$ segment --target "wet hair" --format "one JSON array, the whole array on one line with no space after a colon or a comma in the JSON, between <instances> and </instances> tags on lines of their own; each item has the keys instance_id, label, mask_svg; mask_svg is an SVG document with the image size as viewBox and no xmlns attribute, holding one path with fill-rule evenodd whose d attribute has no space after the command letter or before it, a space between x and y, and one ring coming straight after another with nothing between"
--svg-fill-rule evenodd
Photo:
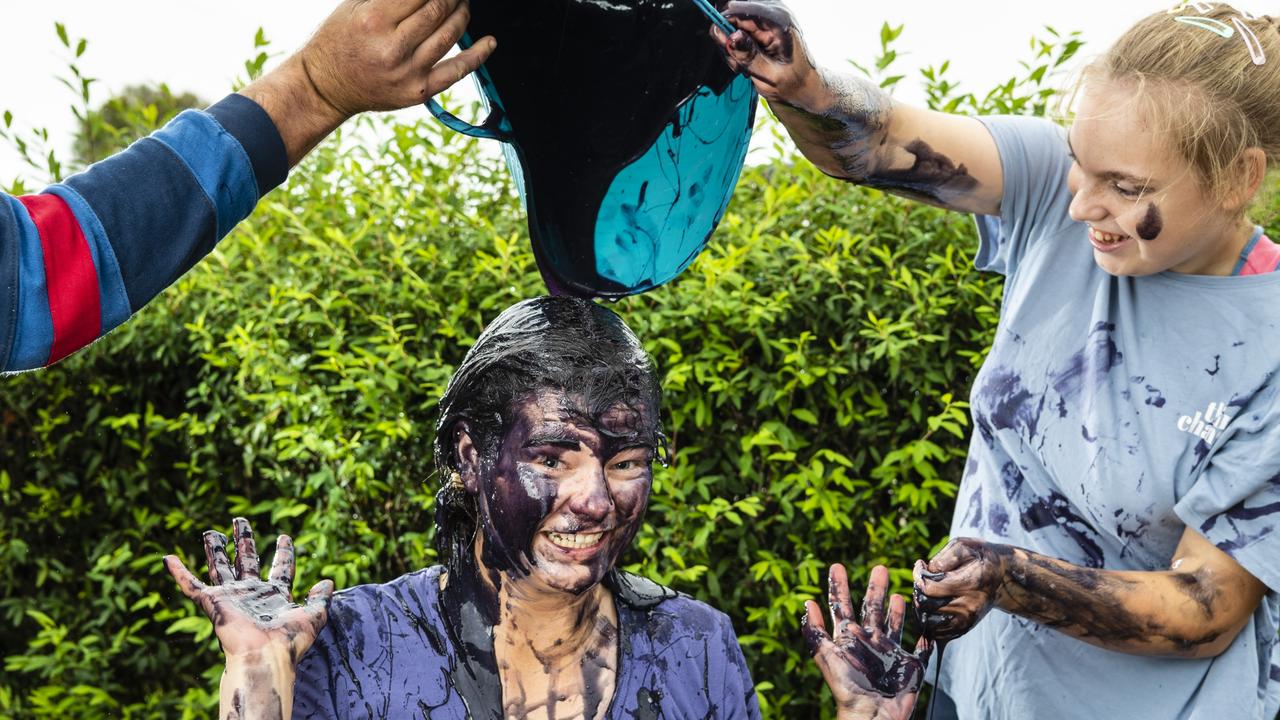
<instances>
[{"instance_id":1,"label":"wet hair","mask_svg":"<svg viewBox=\"0 0 1280 720\"><path fill-rule=\"evenodd\" d=\"M464 423L483 465L495 463L498 450L520 404L542 390L559 391L584 415L593 420L617 406L650 410L646 415L656 423L660 408L660 387L652 363L635 335L615 312L590 301L569 297L542 297L521 302L505 310L484 330L453 375L440 402L434 450L437 470L444 483L436 498L436 546L441 558L453 562L471 550L478 523L476 501L455 479L460 470L456 450L457 433Z\"/></svg>"},{"instance_id":2,"label":"wet hair","mask_svg":"<svg viewBox=\"0 0 1280 720\"><path fill-rule=\"evenodd\" d=\"M1207 195L1220 203L1245 180L1239 160L1246 149L1257 146L1265 153L1269 172L1280 164L1280 26L1271 16L1255 16L1251 19L1225 3L1209 3L1213 7L1203 14L1192 8L1154 13L1135 24L1103 55L1083 69L1076 90L1092 81L1129 84L1169 146L1187 162ZM1227 39L1212 31L1173 20L1179 14L1207 18L1230 25L1238 17L1257 37L1267 61L1262 65L1253 64L1246 42L1237 32Z\"/></svg>"}]
</instances>

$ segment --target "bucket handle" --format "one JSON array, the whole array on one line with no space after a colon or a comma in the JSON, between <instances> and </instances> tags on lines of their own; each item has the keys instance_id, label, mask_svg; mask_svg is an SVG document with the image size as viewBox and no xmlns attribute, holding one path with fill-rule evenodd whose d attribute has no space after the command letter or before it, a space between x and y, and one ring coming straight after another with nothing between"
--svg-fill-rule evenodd
<instances>
[{"instance_id":1,"label":"bucket handle","mask_svg":"<svg viewBox=\"0 0 1280 720\"><path fill-rule=\"evenodd\" d=\"M500 107L494 107L487 118L478 126L473 125L459 118L448 111L433 98L426 102L427 110L438 120L447 127L456 132L475 138L495 140L506 143L514 143L514 138L506 127L506 114Z\"/></svg>"}]
</instances>

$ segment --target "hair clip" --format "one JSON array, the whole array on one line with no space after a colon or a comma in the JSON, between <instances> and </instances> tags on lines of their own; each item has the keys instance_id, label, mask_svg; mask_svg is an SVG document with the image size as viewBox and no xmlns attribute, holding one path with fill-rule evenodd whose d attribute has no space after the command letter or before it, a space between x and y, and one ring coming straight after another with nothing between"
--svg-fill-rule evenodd
<instances>
[{"instance_id":1,"label":"hair clip","mask_svg":"<svg viewBox=\"0 0 1280 720\"><path fill-rule=\"evenodd\" d=\"M1236 29L1244 40L1250 54L1251 59L1254 64L1258 66L1265 64L1266 60L1260 41L1254 33L1243 21L1240 17L1233 17L1231 20Z\"/></svg>"},{"instance_id":2,"label":"hair clip","mask_svg":"<svg viewBox=\"0 0 1280 720\"><path fill-rule=\"evenodd\" d=\"M1191 16L1176 16L1174 21L1209 30L1225 38L1229 38L1233 36L1235 32L1231 26L1216 19Z\"/></svg>"},{"instance_id":3,"label":"hair clip","mask_svg":"<svg viewBox=\"0 0 1280 720\"><path fill-rule=\"evenodd\" d=\"M1202 2L1187 2L1179 2L1167 10L1168 15L1184 11L1189 8L1194 10L1199 13L1204 14L1212 11L1213 6L1218 3Z\"/></svg>"},{"instance_id":4,"label":"hair clip","mask_svg":"<svg viewBox=\"0 0 1280 720\"><path fill-rule=\"evenodd\" d=\"M1230 24L1213 18L1184 15L1173 17L1174 21L1208 30L1224 38L1230 38L1238 33L1245 44L1253 64L1257 66L1265 65L1266 59L1260 40L1243 19L1256 20L1257 18L1249 12L1236 10L1237 15L1230 17ZM1226 3L1194 2L1182 2L1170 9L1169 13L1191 10L1204 14L1212 11L1215 7Z\"/></svg>"}]
</instances>

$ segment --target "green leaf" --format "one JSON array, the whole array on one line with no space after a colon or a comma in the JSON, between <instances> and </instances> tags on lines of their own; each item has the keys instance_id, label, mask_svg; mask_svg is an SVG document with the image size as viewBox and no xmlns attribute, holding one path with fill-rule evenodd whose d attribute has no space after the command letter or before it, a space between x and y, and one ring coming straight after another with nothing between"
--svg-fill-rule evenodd
<instances>
[{"instance_id":1,"label":"green leaf","mask_svg":"<svg viewBox=\"0 0 1280 720\"><path fill-rule=\"evenodd\" d=\"M210 624L209 619L203 616L188 616L170 623L165 631L165 635L181 634L197 634L209 628Z\"/></svg>"},{"instance_id":2,"label":"green leaf","mask_svg":"<svg viewBox=\"0 0 1280 720\"><path fill-rule=\"evenodd\" d=\"M801 421L810 425L818 425L818 418L812 411L801 408L797 408L792 411L792 416Z\"/></svg>"}]
</instances>

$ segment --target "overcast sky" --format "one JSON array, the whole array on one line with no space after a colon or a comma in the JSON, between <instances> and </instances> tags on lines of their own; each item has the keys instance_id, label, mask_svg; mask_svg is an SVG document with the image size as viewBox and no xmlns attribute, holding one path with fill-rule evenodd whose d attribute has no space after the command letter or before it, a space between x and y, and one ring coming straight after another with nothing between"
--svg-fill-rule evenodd
<instances>
[{"instance_id":1,"label":"overcast sky","mask_svg":"<svg viewBox=\"0 0 1280 720\"><path fill-rule=\"evenodd\" d=\"M54 21L64 21L73 37L87 37L91 43L82 63L86 72L102 81L95 91L99 100L127 84L166 82L176 91L191 90L211 102L225 94L251 52L255 30L261 25L278 53L300 46L336 2L321 0L116 0L47 0L7 10L0 25L0 111L10 109L21 126L45 126L66 145L72 129L71 94L54 80L65 58L54 33ZM1061 31L1081 30L1087 43L1084 56L1100 52L1137 18L1166 5L1128 0L1078 0L1068 3L1036 3L993 0L944 1L904 0L878 3L844 0L790 0L814 54L824 63L870 62L878 48L878 32L883 21L907 26L896 47L905 55L897 65L910 74L900 94L907 101L913 100L915 70L951 60L950 78L973 90L984 90L1017 72L1017 61L1029 58L1028 40L1046 23ZM0 147L0 178L10 178L20 171L8 147ZM539 2L535 0L487 0L491 2ZM1257 3L1246 3L1244 8L1258 10Z\"/></svg>"}]
</instances>

